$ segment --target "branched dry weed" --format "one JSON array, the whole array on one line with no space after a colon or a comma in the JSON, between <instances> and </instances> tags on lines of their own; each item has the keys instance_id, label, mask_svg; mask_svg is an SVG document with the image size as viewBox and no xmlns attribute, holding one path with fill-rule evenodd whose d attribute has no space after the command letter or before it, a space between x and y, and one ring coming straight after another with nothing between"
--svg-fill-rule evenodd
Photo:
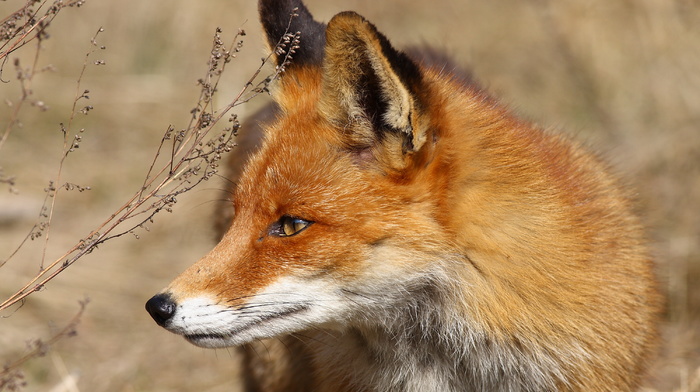
<instances>
[{"instance_id":1,"label":"branched dry weed","mask_svg":"<svg viewBox=\"0 0 700 392\"><path fill-rule=\"evenodd\" d=\"M246 33L240 29L229 46L225 46L221 38L221 29L216 28L207 73L198 81L201 91L187 127L177 130L172 126L168 127L163 136L140 189L100 225L78 241L62 255L47 264L43 258L38 273L12 295L0 303L0 312L23 301L30 295L41 290L50 281L83 256L92 252L100 245L109 240L131 234L138 238L139 229L147 230L155 215L164 210L171 212L179 196L215 176L222 155L232 150L235 145L235 137L240 126L236 114L230 113L233 108L249 101L257 95L267 92L270 84L283 72L300 40L298 32L284 34L277 47L291 46L286 59L272 74L259 80L259 75L273 53L262 59L260 65L236 96L222 109L214 108L212 99L227 65L235 58L243 44L241 39ZM93 48L88 52L79 78L73 108L67 125L61 124L64 139L63 152L56 177L46 189L46 197L51 203L45 203L40 215L44 220L39 222L26 237L30 239L45 236L44 253L48 243L49 233L57 196L60 191L76 189L81 191L90 189L74 184L60 184L62 168L66 158L78 147L82 137L83 129L71 139L70 134L76 112L89 110L90 105L78 110L78 102L87 98L88 90L81 90L80 82L91 55L98 46L96 40L101 28L91 41ZM229 124L220 129L219 124L225 117ZM13 255L9 256L0 266L4 265ZM104 64L98 59L94 64Z\"/></svg>"},{"instance_id":2,"label":"branched dry weed","mask_svg":"<svg viewBox=\"0 0 700 392\"><path fill-rule=\"evenodd\" d=\"M60 184L65 161L69 154L78 148L85 129L81 128L69 142L69 135L77 113L87 114L87 108L93 108L89 105L79 109L78 105L82 100L89 99L89 90L81 90L82 81L86 70L95 51L99 48L104 51L105 47L97 44L97 37L104 30L100 27L91 40L91 46L84 59L83 65L76 83L76 91L67 125L59 124L63 137L62 155L57 167L57 174L44 190L45 197L39 214L39 218L21 242L11 254L0 262L0 267L4 266L25 245L27 240L34 240L43 236L45 238L40 266L40 271L44 271L45 256L50 236L51 222L56 204L57 196L60 190L77 190L81 192L90 189L90 187L84 187L71 183ZM32 83L37 72L37 67L41 45L41 38L37 44L32 67L23 71L19 66L19 60L15 61L18 69L17 79L20 83L21 95L16 104L10 104L16 108L12 112L4 136L8 135L19 122L20 109L31 95L31 90L28 86ZM97 65L103 65L104 61L96 59L93 63Z\"/></svg>"},{"instance_id":3,"label":"branched dry weed","mask_svg":"<svg viewBox=\"0 0 700 392\"><path fill-rule=\"evenodd\" d=\"M180 129L170 126L164 132L141 186L130 198L93 230L79 240L59 257L50 261L45 260L59 194L68 191L88 191L90 187L62 181L65 160L79 147L85 132L84 128L75 131L77 114L88 114L94 107L84 104L90 92L82 87L83 76L90 65L104 65L105 61L93 59L95 51L106 49L97 42L101 27L93 37L76 84L76 91L68 121L60 124L63 140L62 154L57 166L57 173L45 189L45 197L37 221L15 250L0 262L0 267L5 266L30 241L43 237L42 254L37 273L8 297L0 300L0 312L10 312L1 318L10 317L31 295L40 291L52 280L85 255L90 253L107 241L128 235L139 238L141 231L148 231L156 215L164 210L171 213L180 195L193 189L215 175L223 155L233 150L240 125L236 114L232 113L233 108L269 91L269 85L283 73L300 41L299 32L285 34L273 52L261 60L260 65L234 98L220 110L214 107L213 100L226 67L237 55L243 47L244 30L240 29L228 46L221 38L222 29L216 28L206 74L198 80L200 93L187 126ZM44 70L38 67L41 44L48 36L45 29L62 8L81 5L83 1L57 1L40 17L36 17L48 1L29 0L23 8L3 20L0 29L0 59L4 64L9 54L23 47L32 40L36 40L36 51L32 65L24 69L17 59L14 64L21 90L20 98L15 102L7 102L12 109L8 123L0 138L0 149L19 122L21 108L28 102L43 109L48 109L41 101L31 102L31 85L36 74ZM30 350L21 358L7 363L0 372L0 390L19 390L25 385L21 366L29 359L44 355L49 347L62 338L73 335L85 308L86 300L78 313L65 328L46 341L36 339L31 344ZM280 54L285 47L290 48L281 66L276 67L272 74L261 77L262 70L274 54ZM7 176L0 169L0 182L13 186L15 178Z\"/></svg>"},{"instance_id":4,"label":"branched dry weed","mask_svg":"<svg viewBox=\"0 0 700 392\"><path fill-rule=\"evenodd\" d=\"M4 365L0 370L0 391L4 390L11 391L18 391L26 386L26 381L21 367L27 362L32 359L45 356L51 347L59 341L63 339L77 335L77 327L81 319L89 300L79 301L80 309L63 328L54 333L47 339L34 339L27 342L27 350L21 357Z\"/></svg>"},{"instance_id":5,"label":"branched dry weed","mask_svg":"<svg viewBox=\"0 0 700 392\"><path fill-rule=\"evenodd\" d=\"M10 55L35 40L37 48L32 65L26 69L21 67L19 59L15 59L14 64L17 74L17 78L21 85L23 94L21 99L15 105L9 120L0 138L0 150L13 130L17 125L21 108L28 101L31 94L31 82L36 74L39 54L42 41L49 38L47 30L52 21L57 17L61 10L68 7L81 7L86 0L55 0L51 3L47 0L28 0L20 9L3 18L0 22L0 81L4 82L4 70ZM0 167L0 183L6 183L13 187L15 179L4 174ZM42 109L46 109L42 101L31 102ZM6 103L11 104L7 99Z\"/></svg>"},{"instance_id":6,"label":"branched dry weed","mask_svg":"<svg viewBox=\"0 0 700 392\"><path fill-rule=\"evenodd\" d=\"M0 20L0 59L2 62L0 68L0 76L9 55L18 50L27 44L34 40L40 40L48 37L47 29L53 20L64 8L71 7L81 7L85 2L85 0L56 0L49 2L49 0L28 0L21 8Z\"/></svg>"}]
</instances>

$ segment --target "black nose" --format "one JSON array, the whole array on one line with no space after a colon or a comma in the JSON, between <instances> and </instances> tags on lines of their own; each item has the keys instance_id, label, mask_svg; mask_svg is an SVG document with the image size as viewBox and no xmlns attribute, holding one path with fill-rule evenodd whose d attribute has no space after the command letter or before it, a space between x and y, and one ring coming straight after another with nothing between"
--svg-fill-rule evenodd
<instances>
[{"instance_id":1,"label":"black nose","mask_svg":"<svg viewBox=\"0 0 700 392\"><path fill-rule=\"evenodd\" d=\"M176 309L176 305L169 294L165 293L161 293L156 295L146 302L145 308L158 325L164 326L167 322L174 314Z\"/></svg>"}]
</instances>

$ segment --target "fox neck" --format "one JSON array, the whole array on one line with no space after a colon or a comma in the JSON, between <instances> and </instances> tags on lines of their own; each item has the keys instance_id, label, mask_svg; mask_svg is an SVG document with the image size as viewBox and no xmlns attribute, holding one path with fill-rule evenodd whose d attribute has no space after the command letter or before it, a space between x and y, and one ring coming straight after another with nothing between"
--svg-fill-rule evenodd
<instances>
[{"instance_id":1,"label":"fox neck","mask_svg":"<svg viewBox=\"0 0 700 392\"><path fill-rule=\"evenodd\" d=\"M454 378L450 373L452 358L446 354L453 351L443 349L447 342L447 325L443 317L439 314L443 309L441 295L433 286L427 285L411 291L410 300L403 303L388 304L384 310L358 317L357 322L331 334L324 332L316 332L308 344L315 346L313 351L320 354L314 360L319 380L336 378L339 384L350 384L350 390L387 391L423 391L454 390L451 383ZM348 373L338 374L338 369L344 369Z\"/></svg>"},{"instance_id":2,"label":"fox neck","mask_svg":"<svg viewBox=\"0 0 700 392\"><path fill-rule=\"evenodd\" d=\"M401 304L393 303L380 312L359 317L357 322L340 331L318 331L301 334L311 338L306 342L317 355L314 359L317 377L321 380L336 379L339 384L349 385L352 391L419 391L423 392L461 390L467 385L473 390L511 391L524 390L556 390L567 384L561 368L552 357L542 351L530 351L526 342L522 344L495 340L464 316L451 313L455 306L448 306L447 302L456 300L454 291L433 282L411 291L406 297L411 299Z\"/></svg>"}]
</instances>

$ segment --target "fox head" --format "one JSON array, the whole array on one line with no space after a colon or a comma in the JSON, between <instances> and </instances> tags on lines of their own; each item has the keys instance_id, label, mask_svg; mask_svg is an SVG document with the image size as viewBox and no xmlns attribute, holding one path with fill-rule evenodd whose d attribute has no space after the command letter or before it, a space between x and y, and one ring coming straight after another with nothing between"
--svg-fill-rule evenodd
<instances>
[{"instance_id":1,"label":"fox head","mask_svg":"<svg viewBox=\"0 0 700 392\"><path fill-rule=\"evenodd\" d=\"M259 9L268 44L275 53L277 66L286 68L273 94L280 109L277 119L266 129L262 147L248 161L234 195L235 217L219 244L146 304L156 323L202 347L225 347L312 328L343 328L352 323L370 323L421 295L430 295L436 259L444 258L444 248L436 245L448 242L440 228L440 195L447 186L440 174L445 168L434 157L441 131L430 121L440 103L428 104L429 85L424 79L423 70L404 54L392 48L388 40L368 21L353 12L339 13L327 25L315 22L300 0L262 0Z\"/></svg>"}]
</instances>

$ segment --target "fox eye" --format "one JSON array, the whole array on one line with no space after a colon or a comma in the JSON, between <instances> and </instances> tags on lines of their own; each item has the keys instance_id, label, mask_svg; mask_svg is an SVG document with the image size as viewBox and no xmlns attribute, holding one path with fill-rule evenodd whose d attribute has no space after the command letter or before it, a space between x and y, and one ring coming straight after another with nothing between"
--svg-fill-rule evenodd
<instances>
[{"instance_id":1,"label":"fox eye","mask_svg":"<svg viewBox=\"0 0 700 392\"><path fill-rule=\"evenodd\" d=\"M314 222L305 220L300 218L284 215L276 222L270 227L270 235L281 237L289 237L298 234Z\"/></svg>"}]
</instances>

